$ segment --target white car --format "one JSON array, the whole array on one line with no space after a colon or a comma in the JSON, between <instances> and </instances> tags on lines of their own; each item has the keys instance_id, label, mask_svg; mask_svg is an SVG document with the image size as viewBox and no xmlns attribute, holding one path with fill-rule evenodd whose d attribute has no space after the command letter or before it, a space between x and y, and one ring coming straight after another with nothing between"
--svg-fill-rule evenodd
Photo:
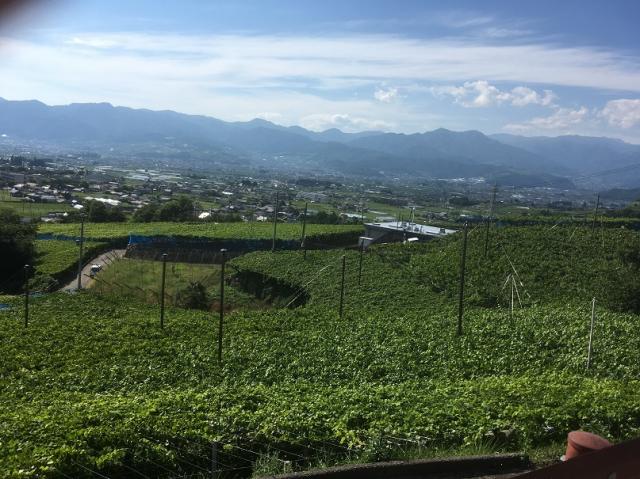
<instances>
[{"instance_id":1,"label":"white car","mask_svg":"<svg viewBox=\"0 0 640 479\"><path fill-rule=\"evenodd\" d=\"M102 269L102 265L98 264L93 264L90 269L90 276L92 277L96 275Z\"/></svg>"}]
</instances>

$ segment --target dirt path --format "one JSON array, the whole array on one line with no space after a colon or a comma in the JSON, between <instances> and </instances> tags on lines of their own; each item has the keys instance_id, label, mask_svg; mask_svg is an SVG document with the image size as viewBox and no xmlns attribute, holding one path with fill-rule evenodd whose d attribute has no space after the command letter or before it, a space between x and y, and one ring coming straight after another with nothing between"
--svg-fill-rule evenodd
<instances>
[{"instance_id":1,"label":"dirt path","mask_svg":"<svg viewBox=\"0 0 640 479\"><path fill-rule=\"evenodd\" d=\"M86 288L90 287L95 283L94 279L90 277L90 270L92 265L97 264L101 265L104 270L114 259L123 257L126 250L124 249L117 249L108 251L89 261L83 268L81 276L81 282L82 288ZM63 291L73 291L77 290L77 276L69 283L60 289Z\"/></svg>"}]
</instances>

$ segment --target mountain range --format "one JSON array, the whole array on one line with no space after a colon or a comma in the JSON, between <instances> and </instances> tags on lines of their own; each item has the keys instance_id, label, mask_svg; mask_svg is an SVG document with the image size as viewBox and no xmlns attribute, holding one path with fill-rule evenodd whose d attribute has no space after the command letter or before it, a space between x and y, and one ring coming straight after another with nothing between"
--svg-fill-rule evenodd
<instances>
[{"instance_id":1,"label":"mountain range","mask_svg":"<svg viewBox=\"0 0 640 479\"><path fill-rule=\"evenodd\" d=\"M243 122L228 122L205 116L113 106L107 103L79 103L62 106L49 106L37 101L11 101L0 98L0 147L19 144L41 145L67 151L89 151L100 154L104 160L119 159L130 163L154 161L164 165L210 169L235 166L315 173L383 177L443 178L480 177L505 185L571 187L575 184L594 188L640 187L640 146L609 138L576 136L530 137L501 134L488 136L478 131L457 132L444 129L412 134L374 132L346 133L337 129L315 132L297 126L285 127L260 119Z\"/></svg>"}]
</instances>

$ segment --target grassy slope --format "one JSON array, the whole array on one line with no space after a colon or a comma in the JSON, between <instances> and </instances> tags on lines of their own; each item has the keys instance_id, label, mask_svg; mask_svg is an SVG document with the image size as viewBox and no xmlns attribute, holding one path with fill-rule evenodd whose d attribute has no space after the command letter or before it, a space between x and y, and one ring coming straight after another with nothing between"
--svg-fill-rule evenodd
<instances>
[{"instance_id":1,"label":"grassy slope","mask_svg":"<svg viewBox=\"0 0 640 479\"><path fill-rule=\"evenodd\" d=\"M103 270L97 277L95 288L99 293L113 295L130 300L148 302L152 304L157 304L160 292L160 283L162 263L158 261L127 259L121 259L116 261ZM220 265L179 263L168 262L165 279L165 300L167 305L175 305L180 291L187 287L190 282L199 282L205 286L211 300L211 307L215 310L220 282ZM253 309L266 307L265 303L256 299L247 293L232 286L227 286L225 302L229 309L248 308Z\"/></svg>"},{"instance_id":2,"label":"grassy slope","mask_svg":"<svg viewBox=\"0 0 640 479\"><path fill-rule=\"evenodd\" d=\"M39 273L56 276L69 269L77 265L78 257L78 247L75 242L58 240L35 240L37 259L36 268ZM99 251L105 248L106 244L102 242L87 241L84 245L85 256L92 257Z\"/></svg>"}]
</instances>

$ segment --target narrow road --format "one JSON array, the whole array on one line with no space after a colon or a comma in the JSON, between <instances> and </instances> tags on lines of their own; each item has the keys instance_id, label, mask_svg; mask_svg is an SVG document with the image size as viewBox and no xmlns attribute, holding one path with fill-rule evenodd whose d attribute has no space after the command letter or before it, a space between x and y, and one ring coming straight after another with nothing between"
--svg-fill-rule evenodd
<instances>
[{"instance_id":1,"label":"narrow road","mask_svg":"<svg viewBox=\"0 0 640 479\"><path fill-rule=\"evenodd\" d=\"M90 277L91 266L95 264L102 265L103 269L107 267L112 260L123 257L126 250L124 249L115 249L106 252L88 262L83 268L81 276L81 284L83 289L90 287L95 283L94 279ZM77 274L76 277L69 283L60 289L63 291L73 291L77 290Z\"/></svg>"}]
</instances>

